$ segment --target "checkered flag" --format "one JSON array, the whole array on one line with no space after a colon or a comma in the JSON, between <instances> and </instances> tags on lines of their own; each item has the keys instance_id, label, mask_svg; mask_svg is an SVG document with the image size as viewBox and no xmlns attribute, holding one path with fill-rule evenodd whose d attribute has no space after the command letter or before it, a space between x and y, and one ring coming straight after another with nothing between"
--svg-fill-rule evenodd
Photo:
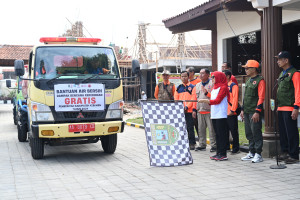
<instances>
[{"instance_id":1,"label":"checkered flag","mask_svg":"<svg viewBox=\"0 0 300 200\"><path fill-rule=\"evenodd\" d=\"M189 143L185 120L183 102L168 102L146 101L141 101L142 110L144 123L145 131L149 154L150 162L150 166L174 166L192 164L193 160L191 154L189 150Z\"/></svg>"}]
</instances>

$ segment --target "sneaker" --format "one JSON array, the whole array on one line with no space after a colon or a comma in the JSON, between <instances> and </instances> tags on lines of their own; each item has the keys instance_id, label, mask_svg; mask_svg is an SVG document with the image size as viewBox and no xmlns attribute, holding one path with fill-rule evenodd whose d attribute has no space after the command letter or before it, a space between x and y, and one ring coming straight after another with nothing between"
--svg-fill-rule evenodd
<instances>
[{"instance_id":1,"label":"sneaker","mask_svg":"<svg viewBox=\"0 0 300 200\"><path fill-rule=\"evenodd\" d=\"M249 161L253 159L254 155L253 153L249 152L246 156L241 158L242 161Z\"/></svg>"},{"instance_id":2,"label":"sneaker","mask_svg":"<svg viewBox=\"0 0 300 200\"><path fill-rule=\"evenodd\" d=\"M278 157L279 162L280 161L284 161L289 158L289 156L287 152L285 152L281 153ZM276 160L276 155L275 158Z\"/></svg>"},{"instance_id":3,"label":"sneaker","mask_svg":"<svg viewBox=\"0 0 300 200\"><path fill-rule=\"evenodd\" d=\"M216 147L212 147L210 150L210 152L216 152L217 148Z\"/></svg>"},{"instance_id":4,"label":"sneaker","mask_svg":"<svg viewBox=\"0 0 300 200\"><path fill-rule=\"evenodd\" d=\"M218 161L223 161L228 160L227 156L217 155L219 156L215 157L215 160Z\"/></svg>"},{"instance_id":5,"label":"sneaker","mask_svg":"<svg viewBox=\"0 0 300 200\"><path fill-rule=\"evenodd\" d=\"M286 159L285 162L287 164L294 164L299 162L299 159L295 159L295 158L290 157Z\"/></svg>"},{"instance_id":6,"label":"sneaker","mask_svg":"<svg viewBox=\"0 0 300 200\"><path fill-rule=\"evenodd\" d=\"M206 149L206 147L202 147L198 146L200 147L196 147L195 151L205 151Z\"/></svg>"},{"instance_id":7,"label":"sneaker","mask_svg":"<svg viewBox=\"0 0 300 200\"><path fill-rule=\"evenodd\" d=\"M190 146L189 144L190 150L195 150L195 145L194 144L190 144Z\"/></svg>"},{"instance_id":8,"label":"sneaker","mask_svg":"<svg viewBox=\"0 0 300 200\"><path fill-rule=\"evenodd\" d=\"M210 157L211 160L215 160L216 158L217 156L218 158L218 154L215 155Z\"/></svg>"},{"instance_id":9,"label":"sneaker","mask_svg":"<svg viewBox=\"0 0 300 200\"><path fill-rule=\"evenodd\" d=\"M255 155L253 159L252 158L252 163L258 163L263 161L263 159L261 155L257 153L255 153Z\"/></svg>"}]
</instances>

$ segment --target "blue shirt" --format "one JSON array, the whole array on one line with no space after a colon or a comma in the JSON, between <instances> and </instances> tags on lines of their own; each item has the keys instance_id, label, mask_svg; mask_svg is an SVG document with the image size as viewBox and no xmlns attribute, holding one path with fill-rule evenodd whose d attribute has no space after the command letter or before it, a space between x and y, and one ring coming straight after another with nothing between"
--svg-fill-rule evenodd
<instances>
[{"instance_id":1,"label":"blue shirt","mask_svg":"<svg viewBox=\"0 0 300 200\"><path fill-rule=\"evenodd\" d=\"M287 72L287 71L293 68L292 64L288 69L284 70L283 69L283 74L281 75L285 75Z\"/></svg>"}]
</instances>

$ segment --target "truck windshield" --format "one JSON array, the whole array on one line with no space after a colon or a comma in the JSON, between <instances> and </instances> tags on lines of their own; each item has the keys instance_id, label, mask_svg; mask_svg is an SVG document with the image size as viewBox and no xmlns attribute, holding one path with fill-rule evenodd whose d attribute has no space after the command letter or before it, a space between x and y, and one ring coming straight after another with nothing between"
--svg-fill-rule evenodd
<instances>
[{"instance_id":1,"label":"truck windshield","mask_svg":"<svg viewBox=\"0 0 300 200\"><path fill-rule=\"evenodd\" d=\"M38 47L36 51L35 58L35 62L34 75L36 79L52 79L56 77L60 79L67 78L85 79L90 77L93 78L110 79L114 79L119 78L119 72L114 52L111 48L101 47L88 47L72 46L68 47L65 46L61 47ZM96 73L100 76L95 76Z\"/></svg>"}]
</instances>

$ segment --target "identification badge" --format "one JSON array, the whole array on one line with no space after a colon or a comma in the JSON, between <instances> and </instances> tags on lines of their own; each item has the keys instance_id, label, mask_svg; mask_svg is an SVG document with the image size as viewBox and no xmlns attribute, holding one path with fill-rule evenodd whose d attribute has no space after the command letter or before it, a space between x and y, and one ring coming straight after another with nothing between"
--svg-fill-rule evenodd
<instances>
[{"instance_id":1,"label":"identification badge","mask_svg":"<svg viewBox=\"0 0 300 200\"><path fill-rule=\"evenodd\" d=\"M274 99L270 99L270 106L272 111L276 110L275 109L275 100Z\"/></svg>"}]
</instances>

